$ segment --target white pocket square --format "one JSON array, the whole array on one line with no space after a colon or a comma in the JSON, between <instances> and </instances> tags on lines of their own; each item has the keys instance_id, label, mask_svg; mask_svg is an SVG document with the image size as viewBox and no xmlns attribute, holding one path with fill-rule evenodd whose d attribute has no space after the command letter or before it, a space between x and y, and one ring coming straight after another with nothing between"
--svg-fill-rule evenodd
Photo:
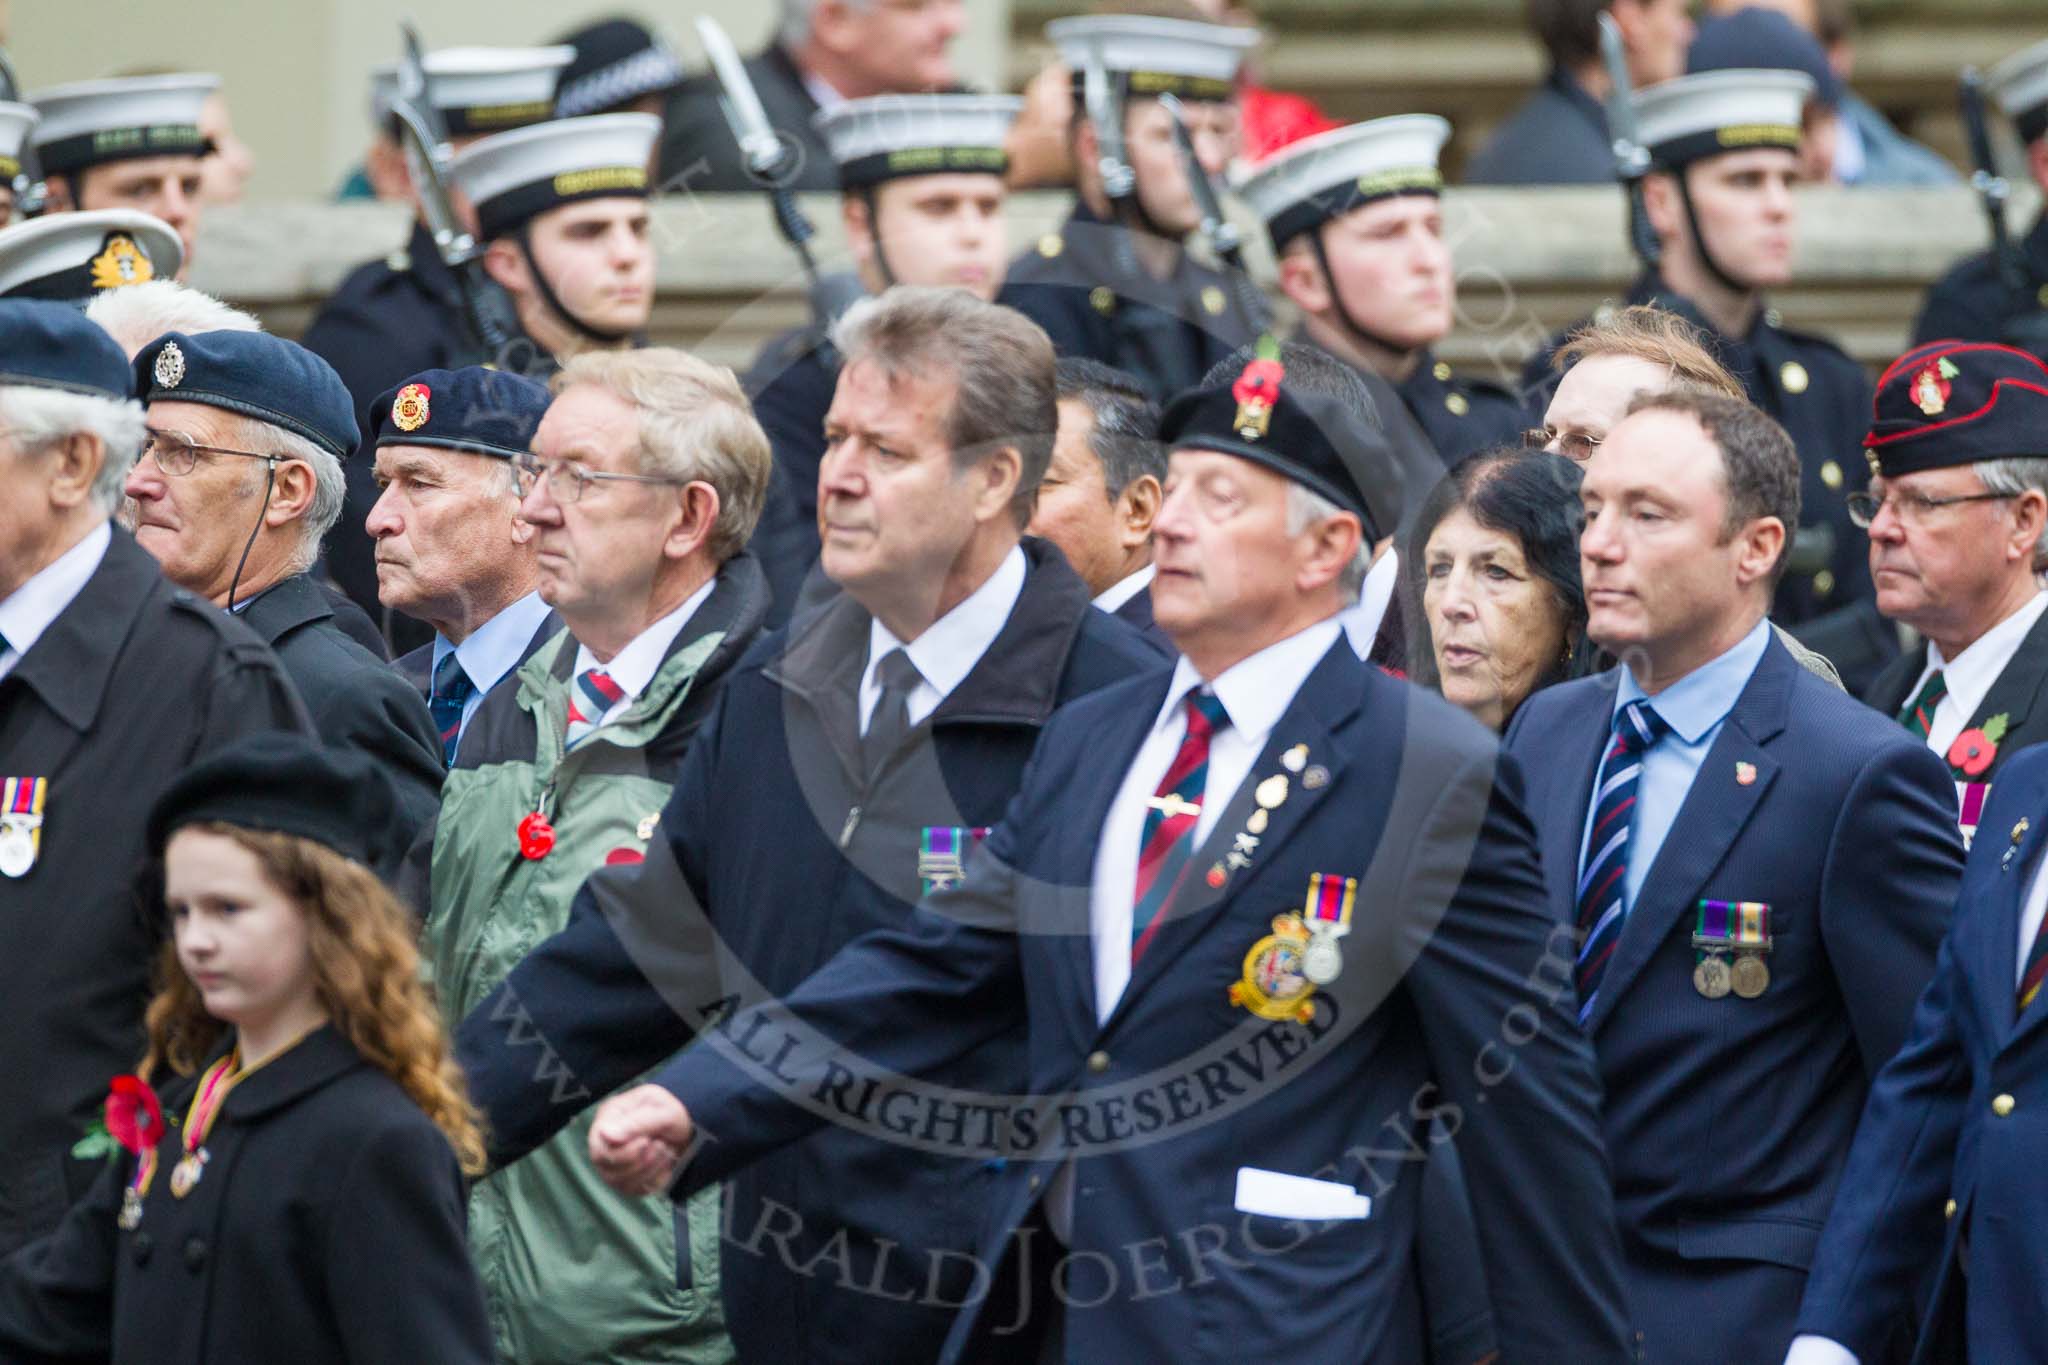
<instances>
[{"instance_id":1,"label":"white pocket square","mask_svg":"<svg viewBox=\"0 0 2048 1365\"><path fill-rule=\"evenodd\" d=\"M1243 1166L1237 1173L1234 1206L1240 1212L1286 1219L1321 1220L1355 1220L1370 1217L1372 1201L1350 1185Z\"/></svg>"}]
</instances>

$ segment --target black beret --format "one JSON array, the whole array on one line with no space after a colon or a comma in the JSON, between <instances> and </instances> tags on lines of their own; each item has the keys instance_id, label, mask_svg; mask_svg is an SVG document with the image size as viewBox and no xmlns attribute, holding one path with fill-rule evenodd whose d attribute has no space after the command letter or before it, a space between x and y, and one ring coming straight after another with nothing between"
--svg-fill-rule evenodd
<instances>
[{"instance_id":1,"label":"black beret","mask_svg":"<svg viewBox=\"0 0 2048 1365\"><path fill-rule=\"evenodd\" d=\"M351 396L338 374L326 361L297 343L262 332L216 331L197 334L168 333L145 346L134 359L134 395L145 402L176 401L214 406L292 431L345 461L361 441Z\"/></svg>"},{"instance_id":2,"label":"black beret","mask_svg":"<svg viewBox=\"0 0 2048 1365\"><path fill-rule=\"evenodd\" d=\"M38 299L0 299L0 386L31 386L123 400L131 398L131 375L125 353L107 332L70 304Z\"/></svg>"},{"instance_id":3,"label":"black beret","mask_svg":"<svg viewBox=\"0 0 2048 1365\"><path fill-rule=\"evenodd\" d=\"M1359 517L1369 544L1393 529L1379 526L1361 487L1364 477L1394 465L1394 456L1380 433L1359 427L1337 399L1317 394L1299 394L1289 391L1280 359L1263 357L1252 360L1233 383L1188 390L1172 400L1161 420L1160 441L1170 449L1204 449L1232 455L1263 465Z\"/></svg>"},{"instance_id":4,"label":"black beret","mask_svg":"<svg viewBox=\"0 0 2048 1365\"><path fill-rule=\"evenodd\" d=\"M314 739L289 732L261 732L233 741L183 771L158 798L149 816L146 833L150 851L160 857L172 833L189 824L217 822L253 830L288 834L314 841L367 866L376 867L402 852L395 789L381 769L357 749L327 748Z\"/></svg>"},{"instance_id":5,"label":"black beret","mask_svg":"<svg viewBox=\"0 0 2048 1365\"><path fill-rule=\"evenodd\" d=\"M1871 429L1863 441L1872 473L1889 478L1928 469L1968 465L1987 460L2048 455L2048 366L2027 352L1996 344L1943 340L1916 347L1889 366L1878 380Z\"/></svg>"},{"instance_id":6,"label":"black beret","mask_svg":"<svg viewBox=\"0 0 2048 1365\"><path fill-rule=\"evenodd\" d=\"M525 453L551 398L546 386L514 373L473 366L455 370L436 369L419 372L377 398L371 408L369 442L373 448L396 445L441 447L510 459Z\"/></svg>"}]
</instances>

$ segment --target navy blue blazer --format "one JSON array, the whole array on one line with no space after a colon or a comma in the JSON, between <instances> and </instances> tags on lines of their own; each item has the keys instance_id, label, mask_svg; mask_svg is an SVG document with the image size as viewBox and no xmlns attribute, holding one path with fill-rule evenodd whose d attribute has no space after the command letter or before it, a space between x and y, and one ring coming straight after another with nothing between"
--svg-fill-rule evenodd
<instances>
[{"instance_id":1,"label":"navy blue blazer","mask_svg":"<svg viewBox=\"0 0 2048 1365\"><path fill-rule=\"evenodd\" d=\"M1929 978L1963 863L1952 788L1942 764L1902 729L1801 668L1774 636L1709 752L1631 910L1587 1022L1605 1087L1605 1127L1635 1313L1648 1359L1677 1365L1779 1360L1789 1343L1802 1287L1870 1081L1905 1039L1914 999ZM1527 774L1554 914L1571 925L1583 829L1598 761L1609 737L1618 670L1538 692L1516 714L1506 745ZM1757 999L1702 997L1693 987L1695 910L1702 898L1770 904L1769 988Z\"/></svg>"},{"instance_id":2,"label":"navy blue blazer","mask_svg":"<svg viewBox=\"0 0 2048 1365\"><path fill-rule=\"evenodd\" d=\"M1799 1330L1829 1336L1874 1363L1932 1272L1932 1294L1914 1361L2011 1361L2048 1359L2048 1242L2041 1236L2048 1200L2040 1175L2048 1156L2048 1000L2016 1016L2020 915L2048 842L2048 747L2025 750L2004 767L1978 828L1933 980L1919 1000L1909 1041L1876 1079L1814 1265L1799 1318Z\"/></svg>"},{"instance_id":3,"label":"navy blue blazer","mask_svg":"<svg viewBox=\"0 0 2048 1365\"><path fill-rule=\"evenodd\" d=\"M1517 771L1470 718L1361 662L1341 637L1312 671L1164 910L1165 924L1105 1022L1097 1023L1088 891L1106 809L1166 697L1163 671L1105 689L1060 710L1043 734L1019 793L958 886L926 898L908 923L855 941L781 1002L739 1013L656 1075L690 1106L706 1139L684 1169L679 1195L724 1178L828 1121L908 1147L985 1152L993 1168L978 1258L990 1289L962 1308L942 1360L1033 1360L1028 1328L1046 1325L1049 1291L1063 1295L1065 1360L1239 1362L1252 1342L1262 1358L1335 1365L1423 1358L1414 1264L1418 1199L1433 1117L1444 1119L1471 1188L1504 1360L1581 1363L1630 1359L1592 1061L1562 977L1571 951L1549 916ZM1270 984L1275 916L1300 909L1313 873L1359 879L1342 975L1308 999L1309 1015L1264 1019L1233 1003L1232 986ZM1321 1179L1370 1195L1369 1217L1308 1222L1240 1210L1235 1193L1241 1167ZM1021 1026L1030 1076L1023 1095L965 1097L916 1085ZM1073 1160L1070 1251L1048 1244L1041 1205L1069 1157ZM1256 829L1246 865L1228 859Z\"/></svg>"}]
</instances>

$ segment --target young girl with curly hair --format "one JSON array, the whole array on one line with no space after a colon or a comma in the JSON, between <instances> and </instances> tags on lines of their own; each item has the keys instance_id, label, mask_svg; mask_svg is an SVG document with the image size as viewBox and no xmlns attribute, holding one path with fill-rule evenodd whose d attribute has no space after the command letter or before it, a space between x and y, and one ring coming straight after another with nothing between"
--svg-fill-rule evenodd
<instances>
[{"instance_id":1,"label":"young girl with curly hair","mask_svg":"<svg viewBox=\"0 0 2048 1365\"><path fill-rule=\"evenodd\" d=\"M109 1132L124 1150L55 1232L0 1262L0 1360L110 1359L114 1365L225 1365L261 1361L483 1365L493 1357L481 1291L466 1254L462 1177L483 1169L483 1139L419 969L411 918L368 868L388 849L395 799L389 783L367 759L293 736L263 735L231 746L175 780L153 812L149 843L162 856L161 905L168 931L147 1018L148 1052L139 1074L114 1079L107 1114Z\"/></svg>"}]
</instances>

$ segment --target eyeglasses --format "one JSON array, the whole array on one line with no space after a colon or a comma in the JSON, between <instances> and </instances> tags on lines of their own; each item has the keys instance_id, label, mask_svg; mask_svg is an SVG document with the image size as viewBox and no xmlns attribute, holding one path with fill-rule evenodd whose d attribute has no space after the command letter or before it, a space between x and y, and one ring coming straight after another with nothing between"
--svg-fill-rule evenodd
<instances>
[{"instance_id":1,"label":"eyeglasses","mask_svg":"<svg viewBox=\"0 0 2048 1365\"><path fill-rule=\"evenodd\" d=\"M1575 461L1585 462L1604 439L1580 432L1556 433L1545 427L1535 427L1523 431L1522 443L1525 448L1535 450L1547 449L1554 440L1558 444L1560 453Z\"/></svg>"},{"instance_id":2,"label":"eyeglasses","mask_svg":"<svg viewBox=\"0 0 2048 1365\"><path fill-rule=\"evenodd\" d=\"M522 498L529 497L543 478L549 480L557 500L564 504L576 504L593 485L603 482L614 482L680 486L688 481L669 477L592 471L572 462L563 460L544 460L529 452L514 457L513 462L518 494Z\"/></svg>"},{"instance_id":3,"label":"eyeglasses","mask_svg":"<svg viewBox=\"0 0 2048 1365\"><path fill-rule=\"evenodd\" d=\"M195 469L199 453L230 455L253 459L272 460L284 457L273 454L246 451L197 443L181 433L148 429L141 454L150 457L166 475L177 477L188 475Z\"/></svg>"},{"instance_id":4,"label":"eyeglasses","mask_svg":"<svg viewBox=\"0 0 2048 1365\"><path fill-rule=\"evenodd\" d=\"M1870 528L1881 510L1889 504L1895 517L1903 524L1917 527L1927 524L1939 509L1962 504L1996 500L2009 500L2018 494L1992 492L1942 497L1933 497L1913 492L1890 491L1881 497L1869 492L1858 492L1847 495L1845 500L1852 523L1861 528Z\"/></svg>"}]
</instances>

